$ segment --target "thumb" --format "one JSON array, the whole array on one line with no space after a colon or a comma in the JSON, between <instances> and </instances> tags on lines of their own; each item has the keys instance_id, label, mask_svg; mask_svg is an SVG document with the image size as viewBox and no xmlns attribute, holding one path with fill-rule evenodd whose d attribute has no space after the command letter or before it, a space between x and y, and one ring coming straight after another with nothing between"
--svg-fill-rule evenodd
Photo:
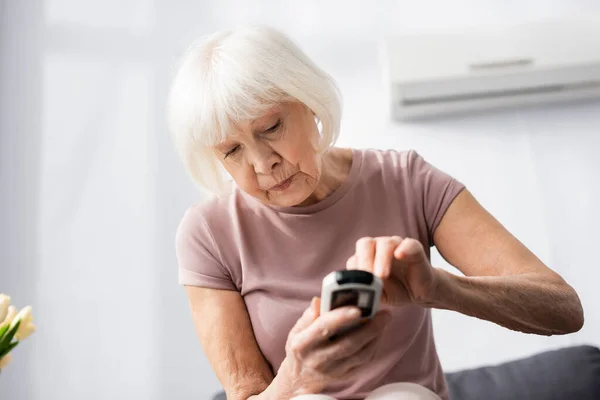
<instances>
[{"instance_id":1,"label":"thumb","mask_svg":"<svg viewBox=\"0 0 600 400\"><path fill-rule=\"evenodd\" d=\"M299 332L305 329L312 324L312 322L318 318L320 311L320 299L317 297L313 297L310 304L306 309L302 315L298 320L290 332L293 333Z\"/></svg>"}]
</instances>

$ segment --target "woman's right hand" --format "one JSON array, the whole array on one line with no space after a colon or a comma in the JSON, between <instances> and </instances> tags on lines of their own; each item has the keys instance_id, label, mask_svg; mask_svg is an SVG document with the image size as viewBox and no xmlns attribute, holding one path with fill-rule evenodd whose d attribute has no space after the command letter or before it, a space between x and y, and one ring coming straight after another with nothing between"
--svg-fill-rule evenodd
<instances>
[{"instance_id":1,"label":"woman's right hand","mask_svg":"<svg viewBox=\"0 0 600 400\"><path fill-rule=\"evenodd\" d=\"M319 316L320 302L319 298L313 298L311 304L297 322L290 332L286 344L286 357L277 375L285 373L290 381L292 395L319 393L329 384L341 379L347 379L372 360L377 349L378 339L390 318L389 312L381 311L371 320L364 322L358 327L338 337L334 340L330 339L335 332L360 320L360 310L356 307L341 307Z\"/></svg>"}]
</instances>

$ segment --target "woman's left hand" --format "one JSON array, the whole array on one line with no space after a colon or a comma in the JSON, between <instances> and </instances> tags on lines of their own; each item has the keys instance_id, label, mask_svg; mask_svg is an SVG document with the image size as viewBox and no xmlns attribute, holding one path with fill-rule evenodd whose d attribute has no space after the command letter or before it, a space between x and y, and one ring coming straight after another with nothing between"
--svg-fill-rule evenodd
<instances>
[{"instance_id":1,"label":"woman's left hand","mask_svg":"<svg viewBox=\"0 0 600 400\"><path fill-rule=\"evenodd\" d=\"M355 254L347 260L347 269L356 269L368 271L381 278L383 283L382 303L393 306L398 306L410 303L420 304L427 303L431 298L437 283L437 276L426 255L422 244L417 240L410 238L402 238L398 236L389 236L387 237L365 237L357 240Z\"/></svg>"}]
</instances>

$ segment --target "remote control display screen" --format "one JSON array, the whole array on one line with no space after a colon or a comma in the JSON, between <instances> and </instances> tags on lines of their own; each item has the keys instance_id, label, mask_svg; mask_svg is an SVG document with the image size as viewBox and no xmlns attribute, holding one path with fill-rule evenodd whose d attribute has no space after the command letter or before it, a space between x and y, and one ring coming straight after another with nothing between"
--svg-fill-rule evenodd
<instances>
[{"instance_id":1,"label":"remote control display screen","mask_svg":"<svg viewBox=\"0 0 600 400\"><path fill-rule=\"evenodd\" d=\"M346 306L355 306L361 309L363 318L370 315L372 310L374 292L369 290L351 289L342 289L344 290L339 290L332 293L331 305L331 309Z\"/></svg>"}]
</instances>

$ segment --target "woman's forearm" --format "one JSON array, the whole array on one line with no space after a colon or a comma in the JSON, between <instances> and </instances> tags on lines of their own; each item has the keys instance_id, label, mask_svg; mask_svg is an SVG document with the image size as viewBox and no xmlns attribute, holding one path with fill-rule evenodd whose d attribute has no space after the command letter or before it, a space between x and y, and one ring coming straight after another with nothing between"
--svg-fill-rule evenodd
<instances>
[{"instance_id":1,"label":"woman's forearm","mask_svg":"<svg viewBox=\"0 0 600 400\"><path fill-rule=\"evenodd\" d=\"M463 314L490 321L512 330L542 335L565 334L577 331L582 328L584 316L580 301L575 291L561 279L532 273L519 275L486 277L467 277L455 275L441 269L436 269L437 284L431 298L422 305L429 307L452 310Z\"/></svg>"}]
</instances>

